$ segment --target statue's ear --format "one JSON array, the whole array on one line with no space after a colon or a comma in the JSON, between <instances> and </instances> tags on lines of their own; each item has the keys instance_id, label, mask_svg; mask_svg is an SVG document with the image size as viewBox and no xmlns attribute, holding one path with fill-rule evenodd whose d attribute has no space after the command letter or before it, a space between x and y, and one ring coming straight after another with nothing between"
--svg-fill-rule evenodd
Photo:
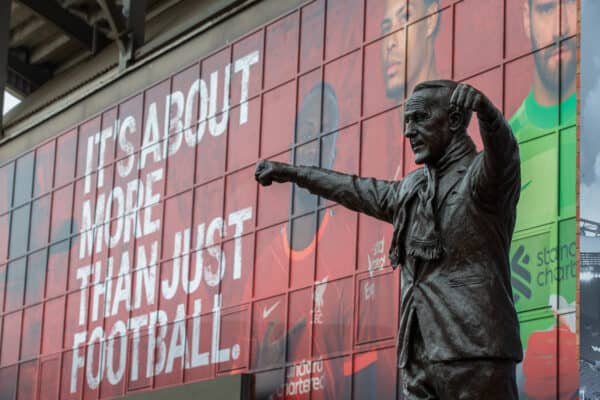
<instances>
[{"instance_id":1,"label":"statue's ear","mask_svg":"<svg viewBox=\"0 0 600 400\"><path fill-rule=\"evenodd\" d=\"M449 128L451 132L456 132L460 131L463 127L464 120L464 116L462 112L456 108L452 107L449 112L448 123Z\"/></svg>"}]
</instances>

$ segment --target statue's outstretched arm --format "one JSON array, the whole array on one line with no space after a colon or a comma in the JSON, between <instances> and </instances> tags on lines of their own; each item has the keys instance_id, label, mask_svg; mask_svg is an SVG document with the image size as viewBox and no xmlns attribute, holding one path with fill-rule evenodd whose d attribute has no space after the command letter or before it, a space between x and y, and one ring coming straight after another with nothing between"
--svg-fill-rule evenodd
<instances>
[{"instance_id":1,"label":"statue's outstretched arm","mask_svg":"<svg viewBox=\"0 0 600 400\"><path fill-rule=\"evenodd\" d=\"M340 204L352 210L361 212L384 221L392 222L394 210L401 181L396 182L359 177L355 175L345 174L322 168L302 166L293 166L289 164L271 161L261 160L257 165L255 175L257 181L266 187L273 182L293 182L315 194Z\"/></svg>"}]
</instances>

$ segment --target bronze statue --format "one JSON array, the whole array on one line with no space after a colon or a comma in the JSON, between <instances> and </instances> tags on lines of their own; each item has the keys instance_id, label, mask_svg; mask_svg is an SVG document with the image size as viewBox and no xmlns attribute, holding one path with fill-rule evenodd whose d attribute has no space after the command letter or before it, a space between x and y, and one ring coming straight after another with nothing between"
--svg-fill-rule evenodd
<instances>
[{"instance_id":1,"label":"bronze statue","mask_svg":"<svg viewBox=\"0 0 600 400\"><path fill-rule=\"evenodd\" d=\"M402 296L400 325L398 336L398 365L404 394L411 399L517 399L515 368L522 358L518 321L512 298L508 253L514 226L520 186L519 147L501 113L484 94L469 85L443 80L418 83L405 106L405 136L409 139L417 164L425 164L399 181L386 181L343 174L322 168L298 166L263 160L257 164L256 181L265 186L275 182L291 182L351 209L393 223L394 231L390 251L390 259L394 267L401 265ZM478 153L466 131L473 111L477 114L484 150Z\"/></svg>"}]
</instances>

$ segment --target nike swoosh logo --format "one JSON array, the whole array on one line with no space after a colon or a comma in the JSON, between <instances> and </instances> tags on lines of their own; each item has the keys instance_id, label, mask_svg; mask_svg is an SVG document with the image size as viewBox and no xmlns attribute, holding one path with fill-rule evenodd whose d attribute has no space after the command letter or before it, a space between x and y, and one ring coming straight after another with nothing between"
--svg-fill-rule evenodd
<instances>
[{"instance_id":1,"label":"nike swoosh logo","mask_svg":"<svg viewBox=\"0 0 600 400\"><path fill-rule=\"evenodd\" d=\"M266 319L277 307L280 304L281 300L279 300L270 307L268 308L265 306L263 310L263 319Z\"/></svg>"},{"instance_id":2,"label":"nike swoosh logo","mask_svg":"<svg viewBox=\"0 0 600 400\"><path fill-rule=\"evenodd\" d=\"M520 191L523 192L532 182L532 180L530 180L523 185L521 187Z\"/></svg>"}]
</instances>

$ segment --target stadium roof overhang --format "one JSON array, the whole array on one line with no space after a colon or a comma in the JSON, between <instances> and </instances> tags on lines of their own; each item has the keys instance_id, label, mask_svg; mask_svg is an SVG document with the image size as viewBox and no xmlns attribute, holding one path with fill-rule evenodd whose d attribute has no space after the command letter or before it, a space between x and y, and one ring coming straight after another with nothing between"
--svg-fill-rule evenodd
<instances>
[{"instance_id":1,"label":"stadium roof overhang","mask_svg":"<svg viewBox=\"0 0 600 400\"><path fill-rule=\"evenodd\" d=\"M15 125L35 113L46 110L48 106L69 95L108 71L125 71L130 66L191 29L256 0L25 0L0 0L0 85L0 107L3 102L4 91L8 90L23 101L19 106L0 119L0 142L5 138L5 128Z\"/></svg>"},{"instance_id":2,"label":"stadium roof overhang","mask_svg":"<svg viewBox=\"0 0 600 400\"><path fill-rule=\"evenodd\" d=\"M158 6L164 10L170 6L159 0L18 0L0 0L0 54L1 66L3 71L1 84L2 94L6 88L21 98L26 97L58 73L75 65L84 59L96 54L112 42L117 43L119 48L119 64L124 66L133 59L134 49L144 44L145 21Z\"/></svg>"}]
</instances>

